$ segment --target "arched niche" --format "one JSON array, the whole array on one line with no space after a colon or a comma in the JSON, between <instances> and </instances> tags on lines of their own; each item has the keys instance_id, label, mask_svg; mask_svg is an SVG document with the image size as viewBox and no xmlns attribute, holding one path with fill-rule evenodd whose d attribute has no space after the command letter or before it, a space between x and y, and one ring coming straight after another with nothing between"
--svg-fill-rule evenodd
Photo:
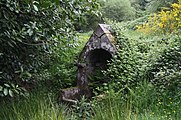
<instances>
[{"instance_id":1,"label":"arched niche","mask_svg":"<svg viewBox=\"0 0 181 120\"><path fill-rule=\"evenodd\" d=\"M103 49L95 49L91 51L90 51L87 56L86 59L87 67L88 65L87 72L89 75L93 73L98 69L101 70L105 70L107 69L107 65L108 61L110 61L112 57L112 55L107 51Z\"/></svg>"}]
</instances>

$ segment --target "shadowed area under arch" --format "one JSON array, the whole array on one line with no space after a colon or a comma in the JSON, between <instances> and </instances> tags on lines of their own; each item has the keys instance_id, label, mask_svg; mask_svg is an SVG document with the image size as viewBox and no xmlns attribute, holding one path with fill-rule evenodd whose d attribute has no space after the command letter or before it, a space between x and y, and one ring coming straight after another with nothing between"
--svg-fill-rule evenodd
<instances>
[{"instance_id":1,"label":"shadowed area under arch","mask_svg":"<svg viewBox=\"0 0 181 120\"><path fill-rule=\"evenodd\" d=\"M97 70L96 69L104 70L107 69L107 65L108 61L110 61L112 57L112 55L107 51L103 49L95 49L91 51L90 51L87 56L86 58L86 62L88 65L88 74L95 73L93 72Z\"/></svg>"}]
</instances>

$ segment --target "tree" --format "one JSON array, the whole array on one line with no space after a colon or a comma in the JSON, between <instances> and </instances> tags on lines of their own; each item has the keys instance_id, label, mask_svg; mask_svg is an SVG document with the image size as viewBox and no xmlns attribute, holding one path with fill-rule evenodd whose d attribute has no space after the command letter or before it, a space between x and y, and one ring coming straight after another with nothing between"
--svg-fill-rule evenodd
<instances>
[{"instance_id":1,"label":"tree","mask_svg":"<svg viewBox=\"0 0 181 120\"><path fill-rule=\"evenodd\" d=\"M104 3L106 4L104 5L102 10L103 14L103 17L108 18L112 20L121 21L129 20L133 19L135 15L135 11L133 7L131 7L131 4L129 0L108 0Z\"/></svg>"},{"instance_id":2,"label":"tree","mask_svg":"<svg viewBox=\"0 0 181 120\"><path fill-rule=\"evenodd\" d=\"M15 0L0 0L0 7L1 8L0 15L0 46L1 44L0 51L0 96L4 96L8 95L12 96L16 93L20 94L21 90L18 86L24 81L32 81L32 74L37 72L39 67L45 64L46 58L51 55L51 47L54 46L54 43L59 42L54 36L71 36L74 29L73 23L79 22L84 14L87 14L87 12L93 12L94 9L96 9L97 5L96 1L92 0L87 1L77 0L45 0L41 0L37 1L33 0L21 0L23 1Z\"/></svg>"}]
</instances>

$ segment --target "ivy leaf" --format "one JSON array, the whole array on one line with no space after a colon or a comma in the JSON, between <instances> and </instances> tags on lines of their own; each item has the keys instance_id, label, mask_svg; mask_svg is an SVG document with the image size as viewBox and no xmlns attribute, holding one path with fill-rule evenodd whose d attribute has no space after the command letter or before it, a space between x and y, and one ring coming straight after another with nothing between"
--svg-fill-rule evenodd
<instances>
[{"instance_id":1,"label":"ivy leaf","mask_svg":"<svg viewBox=\"0 0 181 120\"><path fill-rule=\"evenodd\" d=\"M9 89L9 94L12 98L14 96L12 90Z\"/></svg>"},{"instance_id":2,"label":"ivy leaf","mask_svg":"<svg viewBox=\"0 0 181 120\"><path fill-rule=\"evenodd\" d=\"M8 94L8 89L6 88L5 87L3 92L6 97Z\"/></svg>"},{"instance_id":3,"label":"ivy leaf","mask_svg":"<svg viewBox=\"0 0 181 120\"><path fill-rule=\"evenodd\" d=\"M33 5L35 11L38 11L38 7L35 5Z\"/></svg>"},{"instance_id":4,"label":"ivy leaf","mask_svg":"<svg viewBox=\"0 0 181 120\"><path fill-rule=\"evenodd\" d=\"M7 87L10 87L10 85L8 84L3 84Z\"/></svg>"}]
</instances>

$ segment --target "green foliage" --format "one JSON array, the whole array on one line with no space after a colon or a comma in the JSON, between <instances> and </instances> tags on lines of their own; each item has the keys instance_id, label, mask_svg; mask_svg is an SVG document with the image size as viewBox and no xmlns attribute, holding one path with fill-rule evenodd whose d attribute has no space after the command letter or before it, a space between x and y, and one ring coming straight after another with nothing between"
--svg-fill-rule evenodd
<instances>
[{"instance_id":1,"label":"green foliage","mask_svg":"<svg viewBox=\"0 0 181 120\"><path fill-rule=\"evenodd\" d=\"M42 70L43 70L42 75L40 75L44 78L40 81L44 81L49 87L49 88L54 89L56 88L58 91L60 88L64 88L70 86L74 83L75 83L76 72L76 68L74 65L74 63L78 54L77 46L81 44L74 38L69 38L67 41L67 38L64 38L60 36L62 38L54 38L60 41L55 44L57 44L56 46L52 48L54 52L51 55L45 66L44 66ZM45 76L46 75L48 76Z\"/></svg>"},{"instance_id":2,"label":"green foliage","mask_svg":"<svg viewBox=\"0 0 181 120\"><path fill-rule=\"evenodd\" d=\"M174 40L170 47L169 47L163 51L163 52L156 61L150 68L148 71L149 76L148 80L149 79L159 88L160 92L162 92L166 90L168 90L173 93L169 95L170 97L176 96L180 94L181 82L181 74L180 76L181 68L180 69L181 62L180 64L181 58L181 38L179 37L175 37L177 38L171 38Z\"/></svg>"},{"instance_id":3,"label":"green foliage","mask_svg":"<svg viewBox=\"0 0 181 120\"><path fill-rule=\"evenodd\" d=\"M181 19L180 21L181 16L179 16L179 15L181 11L181 1L179 0L179 2L177 3L171 4L170 7L171 7L170 9L165 7L165 8L160 10L162 11L156 14L157 13L155 13L149 16L148 20L144 23L141 24L143 25L137 25L138 30L144 33L149 34L168 34L172 33L179 34L179 30L181 25Z\"/></svg>"},{"instance_id":4,"label":"green foliage","mask_svg":"<svg viewBox=\"0 0 181 120\"><path fill-rule=\"evenodd\" d=\"M79 102L75 105L71 106L73 107L73 113L75 117L74 119L79 120L80 119L84 119L88 120L92 117L93 113L93 104L92 104L86 100L87 99L83 96Z\"/></svg>"},{"instance_id":5,"label":"green foliage","mask_svg":"<svg viewBox=\"0 0 181 120\"><path fill-rule=\"evenodd\" d=\"M136 16L137 18L142 17L143 17L148 14L156 12L161 11L161 9L165 7L169 7L172 3L175 3L179 1L177 0L130 0L131 4L131 6L135 8L136 10Z\"/></svg>"},{"instance_id":6,"label":"green foliage","mask_svg":"<svg viewBox=\"0 0 181 120\"><path fill-rule=\"evenodd\" d=\"M103 17L116 21L123 21L130 20L134 18L135 14L134 8L131 7L131 4L129 0L107 0L106 2L105 0L105 5L103 6L102 11Z\"/></svg>"},{"instance_id":7,"label":"green foliage","mask_svg":"<svg viewBox=\"0 0 181 120\"><path fill-rule=\"evenodd\" d=\"M175 36L169 35L171 36L159 36L155 37L151 36L147 36L139 35L138 31L137 33L132 32L126 33L126 30L121 30L117 29L116 38L118 42L118 51L116 55L110 64L109 68L106 73L112 79L106 86L111 89L118 91L123 88L127 87L131 88L137 85L139 81L144 79L153 82L155 82L154 85L158 84L157 85L158 91L164 90L163 91L170 88L170 92L174 90L179 91L180 83L180 63L179 61L181 60L180 56L180 37L176 35ZM134 37L134 34L135 34L136 37ZM126 36L129 35L129 38ZM164 89L165 90L162 89L164 86ZM124 34L121 33L124 32Z\"/></svg>"},{"instance_id":8,"label":"green foliage","mask_svg":"<svg viewBox=\"0 0 181 120\"><path fill-rule=\"evenodd\" d=\"M95 30L98 25L98 24L103 23L102 16L100 12L100 7L98 8L99 12L91 14L88 14L83 17L83 24L82 22L78 22L74 24L76 32L77 31L82 32L86 32L91 30Z\"/></svg>"},{"instance_id":9,"label":"green foliage","mask_svg":"<svg viewBox=\"0 0 181 120\"><path fill-rule=\"evenodd\" d=\"M104 86L108 84L106 84L109 80L109 79L104 73L104 71L99 68L95 68L97 69L92 74L88 76L89 81L89 85L90 89L92 89L94 94L96 95L101 94L99 93L107 90L107 86Z\"/></svg>"},{"instance_id":10,"label":"green foliage","mask_svg":"<svg viewBox=\"0 0 181 120\"><path fill-rule=\"evenodd\" d=\"M29 94L27 94L25 89L17 85L15 85L11 83L7 84L5 82L4 86L0 86L0 97L3 97L9 95L10 97L14 97L14 95L18 94L22 96L26 96Z\"/></svg>"},{"instance_id":11,"label":"green foliage","mask_svg":"<svg viewBox=\"0 0 181 120\"><path fill-rule=\"evenodd\" d=\"M130 89L129 87L128 92L125 96L124 91L121 91L118 93L111 91L100 101L97 102L94 108L95 114L95 116L93 116L93 119L98 120L103 120L101 119L108 120L110 119L115 120L133 120L131 119L144 120L165 119L173 119L178 120L180 119L181 111L179 107L180 103L178 99L180 99L180 97L176 97L173 99L168 97L167 95L161 96L158 94L156 88L152 84L147 81L143 81L145 82L139 82L139 86Z\"/></svg>"},{"instance_id":12,"label":"green foliage","mask_svg":"<svg viewBox=\"0 0 181 120\"><path fill-rule=\"evenodd\" d=\"M76 84L76 81L77 67L74 65L77 61L79 53L80 53L88 39L89 39L91 32L89 33L78 33L77 32L76 37L72 37L68 39L64 37L59 36L54 38L58 41L60 41L55 44L57 45L52 48L54 52L51 55L47 61L46 65L42 68L42 72L41 72L40 76L37 76L37 80L38 78L40 82L40 86L42 83L42 86L47 86L47 88L51 90L55 90L59 91L60 88L64 88L77 85Z\"/></svg>"},{"instance_id":13,"label":"green foliage","mask_svg":"<svg viewBox=\"0 0 181 120\"><path fill-rule=\"evenodd\" d=\"M111 77L111 81L109 86L110 88L116 90L114 91L118 91L126 86L130 86L129 87L136 85L139 79L139 75L141 70L141 60L140 58L142 57L137 46L133 43L134 41L127 38L122 32L117 29L116 38L118 43L117 43L119 47L118 46L118 51L114 58L111 62L107 71L106 74Z\"/></svg>"},{"instance_id":14,"label":"green foliage","mask_svg":"<svg viewBox=\"0 0 181 120\"><path fill-rule=\"evenodd\" d=\"M148 3L146 7L147 7L146 10L148 13L152 13L162 10L160 9L164 7L168 7L173 3L175 3L179 1L177 0L163 0L159 1L157 0L152 0L154 1L150 1L149 5Z\"/></svg>"},{"instance_id":15,"label":"green foliage","mask_svg":"<svg viewBox=\"0 0 181 120\"><path fill-rule=\"evenodd\" d=\"M137 111L136 116L138 115L138 118L142 119L151 113L148 112L153 112L154 115L151 117L149 117L150 119L154 117L158 118L162 115L164 120L166 117L179 119L180 114L180 110L178 107L180 104L179 100L181 96L180 90L181 86L180 79L180 71L181 73L180 64L181 59L180 56L180 36L175 35L165 36L146 36L142 35L137 32L128 32L125 30L121 30L117 29L116 37L118 44L118 52L115 57L110 64L110 66L106 73L112 80L106 84L100 89L107 93L114 91L120 93L123 98L130 100L132 108L130 109L131 115L132 111ZM140 114L144 114L147 115L141 118ZM120 111L114 111L113 114L116 112L121 113ZM134 119L134 113L132 116ZM129 38L126 36L129 35ZM159 112L157 115L154 113L158 113ZM142 81L146 81L145 83ZM103 109L110 110L111 109Z\"/></svg>"},{"instance_id":16,"label":"green foliage","mask_svg":"<svg viewBox=\"0 0 181 120\"><path fill-rule=\"evenodd\" d=\"M64 1L50 0L30 1L6 0L2 0L0 3L1 10L0 13L0 33L0 45L1 43L0 52L0 85L5 88L4 84L8 84L11 83L17 85L21 85L22 81L31 81L35 75L32 74L40 72L40 68L45 65L52 53L57 52L53 50L57 43L60 45L62 42L66 42L67 46L68 44L74 34L72 34L74 29L74 25L77 21L81 21L82 16L93 11L97 7L97 3L94 1L70 1L72 0ZM60 46L63 50L65 46Z\"/></svg>"},{"instance_id":17,"label":"green foliage","mask_svg":"<svg viewBox=\"0 0 181 120\"><path fill-rule=\"evenodd\" d=\"M38 89L32 93L27 97L23 99L19 99L11 101L12 102L6 101L1 101L0 115L1 119L5 119L12 120L16 119L19 120L29 119L38 120L45 120L49 119L58 120L68 120L66 119L73 120L88 119L99 120L122 120L135 119L142 120L149 119L147 120L162 119L170 119L179 120L181 116L180 103L180 97L170 98L169 96L165 95L161 97L157 92L154 86L146 81L138 83L140 85L135 88L128 89L128 93L125 95L122 89L118 94L111 90L108 94L101 95L103 97L96 97L90 102L83 97L76 105L70 106L55 103L55 93L51 93L46 88L46 91L41 88Z\"/></svg>"},{"instance_id":18,"label":"green foliage","mask_svg":"<svg viewBox=\"0 0 181 120\"><path fill-rule=\"evenodd\" d=\"M6 100L0 99L1 107L0 114L0 118L13 120L16 119L31 119L35 120L50 119L60 120L65 119L74 119L116 120L120 120L136 119L143 120L147 119L151 120L160 119L181 119L181 100L181 85L180 81L181 77L181 62L181 39L179 35L158 36L144 35L138 32L127 30L126 26L134 29L134 25L145 20L147 16L130 22L120 23L122 30L115 28L115 35L117 42L117 53L109 65L109 69L104 74L100 71L93 75L93 82L100 80L105 77L109 77L109 83L103 83L93 84L94 91L100 91L104 93L99 100L98 96L94 97L92 102L88 102L84 97L74 106L69 106L59 105L55 103L56 94L58 89L74 84L76 69L73 64L79 52L83 47L84 40L88 40L88 35L79 35L78 41L74 32L75 25L82 23L83 19L89 23L93 14L97 14L91 11L99 6L95 1L83 1L79 0L75 1L70 0L66 1L48 0L33 1L1 0L0 5L1 9L0 14L0 45L0 96L7 96L14 97L17 93L26 97L22 99L16 97ZM103 5L103 16L117 21L130 20L135 14L133 7L144 12L148 10L149 6L160 8L161 3L154 5L152 1L148 0L137 0L125 1L111 0L101 4ZM35 93L26 96L25 92L23 83L28 81L39 80L41 83ZM48 95L43 89L44 85L48 86ZM176 0L164 0L163 3L171 2Z\"/></svg>"},{"instance_id":19,"label":"green foliage","mask_svg":"<svg viewBox=\"0 0 181 120\"><path fill-rule=\"evenodd\" d=\"M46 92L42 90L41 92L31 93L29 97L22 99L11 101L1 101L0 115L1 119L8 120L23 120L27 119L40 120L45 120L49 119L58 120L63 120L68 118L68 113L67 109L65 105L59 105L56 103L54 103L53 95L51 94L48 95L43 92ZM63 113L66 111L67 113L67 115Z\"/></svg>"},{"instance_id":20,"label":"green foliage","mask_svg":"<svg viewBox=\"0 0 181 120\"><path fill-rule=\"evenodd\" d=\"M118 96L116 95L121 96L113 92L110 92L107 97L106 97L102 100L98 102L97 103L95 106L94 111L95 109L95 116L92 118L95 120L121 120L119 119L123 120L125 120L123 119L127 117L127 118L130 117L127 113L128 113L130 106L126 106L126 104L122 104L122 103L126 103L126 100L125 100L120 97L115 97Z\"/></svg>"}]
</instances>

